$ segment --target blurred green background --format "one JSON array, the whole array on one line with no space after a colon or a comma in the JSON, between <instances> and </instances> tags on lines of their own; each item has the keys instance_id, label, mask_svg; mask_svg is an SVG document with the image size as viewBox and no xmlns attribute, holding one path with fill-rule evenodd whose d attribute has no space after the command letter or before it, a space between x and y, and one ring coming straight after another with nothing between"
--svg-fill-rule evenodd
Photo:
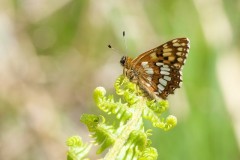
<instances>
[{"instance_id":1,"label":"blurred green background","mask_svg":"<svg viewBox=\"0 0 240 160\"><path fill-rule=\"evenodd\" d=\"M122 55L126 54L122 32L126 30L127 55L135 57L141 53L174 38L181 37L188 37L191 42L190 52L183 73L184 83L182 88L177 90L174 95L169 96L170 113L178 117L178 125L173 130L166 132L158 129L154 129L152 138L154 147L159 150L159 159L170 160L240 160L239 146L240 142L240 47L240 0L187 0L183 1L143 0L55 0L0 0L0 160L62 160L66 159L66 152L67 148L65 144L67 137L80 134L85 142L90 141L86 127L79 123L79 118L82 113L101 113L93 103L92 92L95 87L102 86L106 88L109 93L114 93L113 84L115 79L123 72L119 62ZM106 47L110 43L122 53L118 55ZM93 149L89 156L92 160L99 158Z\"/></svg>"}]
</instances>

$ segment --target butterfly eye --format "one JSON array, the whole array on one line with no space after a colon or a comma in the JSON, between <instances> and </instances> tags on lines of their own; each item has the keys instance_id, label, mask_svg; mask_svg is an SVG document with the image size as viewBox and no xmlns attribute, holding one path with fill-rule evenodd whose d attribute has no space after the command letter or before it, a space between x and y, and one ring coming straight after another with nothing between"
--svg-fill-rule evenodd
<instances>
[{"instance_id":1,"label":"butterfly eye","mask_svg":"<svg viewBox=\"0 0 240 160\"><path fill-rule=\"evenodd\" d=\"M125 65L126 61L126 56L123 56L120 61L120 63L123 67Z\"/></svg>"}]
</instances>

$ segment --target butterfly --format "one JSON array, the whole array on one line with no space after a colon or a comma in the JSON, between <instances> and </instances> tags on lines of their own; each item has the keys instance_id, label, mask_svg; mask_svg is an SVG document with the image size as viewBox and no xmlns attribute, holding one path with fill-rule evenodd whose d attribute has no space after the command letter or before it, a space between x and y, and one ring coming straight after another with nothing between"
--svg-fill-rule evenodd
<instances>
[{"instance_id":1,"label":"butterfly","mask_svg":"<svg viewBox=\"0 0 240 160\"><path fill-rule=\"evenodd\" d=\"M123 67L123 73L131 82L136 83L139 87L145 94L148 98L153 99L167 99L169 94L173 94L176 88L180 88L182 81L182 68L187 58L190 47L190 42L188 38L176 38L148 51L144 52L134 59L130 58L131 57L124 56L121 58L120 63Z\"/></svg>"}]
</instances>

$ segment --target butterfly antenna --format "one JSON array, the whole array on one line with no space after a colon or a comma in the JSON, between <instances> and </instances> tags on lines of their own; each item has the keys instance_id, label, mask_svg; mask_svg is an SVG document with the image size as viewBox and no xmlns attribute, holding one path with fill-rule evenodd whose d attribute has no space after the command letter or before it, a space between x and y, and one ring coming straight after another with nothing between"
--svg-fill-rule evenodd
<instances>
[{"instance_id":1,"label":"butterfly antenna","mask_svg":"<svg viewBox=\"0 0 240 160\"><path fill-rule=\"evenodd\" d=\"M119 51L114 48L109 44L108 47L109 48L111 49L116 53L121 55ZM125 49L127 53L127 48L125 36L125 31L123 31L123 35L125 48Z\"/></svg>"},{"instance_id":2,"label":"butterfly antenna","mask_svg":"<svg viewBox=\"0 0 240 160\"><path fill-rule=\"evenodd\" d=\"M120 54L119 51L114 48L113 48L109 43L108 48L112 49L115 53Z\"/></svg>"},{"instance_id":3,"label":"butterfly antenna","mask_svg":"<svg viewBox=\"0 0 240 160\"><path fill-rule=\"evenodd\" d=\"M127 53L127 48L125 35L125 31L123 31L124 44L125 45L126 55Z\"/></svg>"}]
</instances>

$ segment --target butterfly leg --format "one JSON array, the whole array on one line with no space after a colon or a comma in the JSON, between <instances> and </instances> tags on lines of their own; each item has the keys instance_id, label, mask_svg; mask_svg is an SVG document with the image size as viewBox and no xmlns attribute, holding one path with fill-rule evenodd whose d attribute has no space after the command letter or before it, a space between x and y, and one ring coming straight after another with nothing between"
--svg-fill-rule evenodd
<instances>
[{"instance_id":1,"label":"butterfly leg","mask_svg":"<svg viewBox=\"0 0 240 160\"><path fill-rule=\"evenodd\" d=\"M151 100L153 99L157 100L161 100L160 99L152 90L152 88L145 85L143 84L147 83L142 79L141 78L141 83L138 84L143 94L143 96L144 96Z\"/></svg>"}]
</instances>

